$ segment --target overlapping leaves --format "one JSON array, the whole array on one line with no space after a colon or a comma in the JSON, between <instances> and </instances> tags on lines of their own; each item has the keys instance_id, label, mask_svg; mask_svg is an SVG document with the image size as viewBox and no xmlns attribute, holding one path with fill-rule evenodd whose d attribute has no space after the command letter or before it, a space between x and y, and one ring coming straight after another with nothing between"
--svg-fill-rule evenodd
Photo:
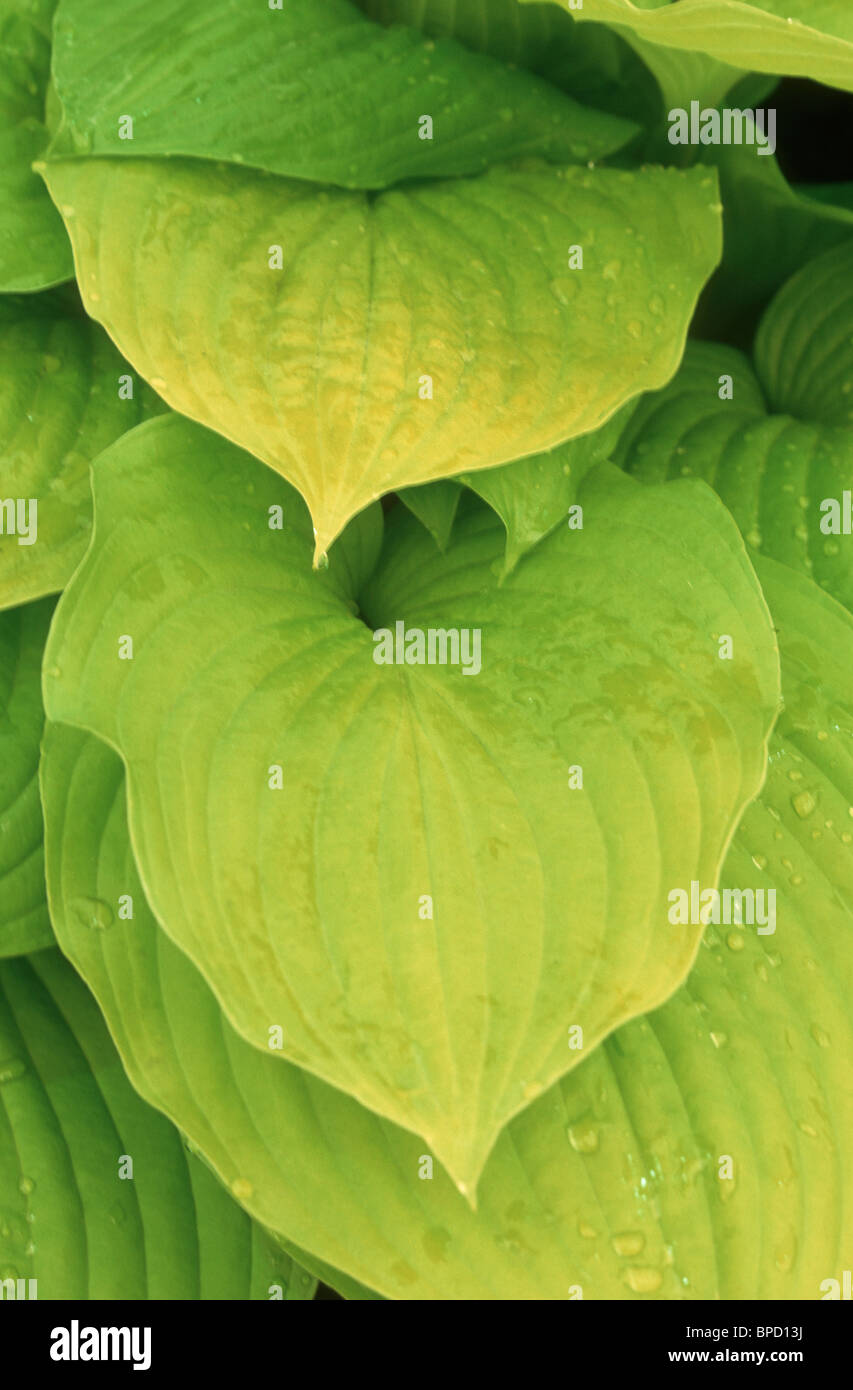
<instances>
[{"instance_id":1,"label":"overlapping leaves","mask_svg":"<svg viewBox=\"0 0 853 1390\"><path fill-rule=\"evenodd\" d=\"M249 1047L226 1022L202 976L157 925L144 904L126 829L124 775L119 759L96 739L67 729L51 728L43 761L51 900L61 941L97 993L133 1080L147 1098L178 1120L228 1182L238 1181L253 1214L390 1298L618 1298L820 1298L824 1279L841 1278L852 1236L848 1202L853 1096L846 1060L853 1042L849 1004L853 981L849 926L853 895L853 724L848 675L853 655L853 620L810 582L762 560L761 572L782 646L786 710L771 743L768 781L735 837L721 882L730 888L776 890L775 933L759 935L754 923L711 928L686 985L661 1010L620 1029L583 1064L518 1116L500 1138L481 1178L475 1214L440 1169L425 1178L423 1144L305 1072ZM134 893L136 921L93 932L68 909L81 894L109 901Z\"/></svg>"},{"instance_id":2,"label":"overlapping leaves","mask_svg":"<svg viewBox=\"0 0 853 1390\"><path fill-rule=\"evenodd\" d=\"M592 430L639 390L663 384L676 368L697 294L719 257L719 208L713 171L606 171L496 168L477 180L436 181L375 195L312 187L249 171L195 162L100 158L51 162L45 176L73 237L83 300L132 363L175 409L214 428L284 474L310 505L320 554L368 501L393 489L538 453L567 437ZM584 247L584 270L569 269L570 249ZM281 250L282 270L271 268L270 249Z\"/></svg>"},{"instance_id":3,"label":"overlapping leaves","mask_svg":"<svg viewBox=\"0 0 853 1390\"><path fill-rule=\"evenodd\" d=\"M723 345L691 343L680 371L665 389L641 400L612 456L633 474L650 482L680 476L700 476L717 489L752 547L808 574L848 607L853 608L853 558L844 533L844 497L853 487L853 296L853 242L847 241L807 264L782 287L764 315L756 338L754 368L743 354Z\"/></svg>"},{"instance_id":4,"label":"overlapping leaves","mask_svg":"<svg viewBox=\"0 0 853 1390\"><path fill-rule=\"evenodd\" d=\"M142 379L133 375L100 328L83 315L76 293L65 289L37 297L10 296L0 299L0 497L13 499L14 525L5 524L0 543L0 610L61 590L82 557L90 537L92 509L88 467L93 458L122 433L164 407Z\"/></svg>"},{"instance_id":5,"label":"overlapping leaves","mask_svg":"<svg viewBox=\"0 0 853 1390\"><path fill-rule=\"evenodd\" d=\"M724 63L735 64L744 69L806 77L853 92L853 13L846 0L678 0L637 0L586 0L574 17L580 21L599 21L614 25L629 41L636 39L674 49L698 51ZM568 10L570 0L553 0Z\"/></svg>"},{"instance_id":6,"label":"overlapping leaves","mask_svg":"<svg viewBox=\"0 0 853 1390\"><path fill-rule=\"evenodd\" d=\"M585 1051L623 1019L667 997L690 966L699 931L673 936L665 920L667 887L698 874L713 880L736 818L763 777L763 741L777 709L776 653L768 616L739 538L710 491L688 485L652 495L610 469L587 485L584 531L557 531L500 587L502 531L486 507L470 505L444 558L414 520L398 512L375 568L378 516L365 513L327 574L311 574L309 520L292 490L217 438L172 416L137 429L96 464L97 522L93 546L64 598L46 657L45 692L50 717L92 729L121 751L129 770L132 834L153 908L208 978L237 1030L262 1049L279 1026L282 1053L430 1139L438 1156L469 1191L503 1123L585 1052L568 1048L566 1028L581 1025ZM370 628L396 630L399 622L419 630L478 630L480 649L461 665L376 665ZM736 661L717 659L721 633L733 640ZM567 784L573 766L582 768L583 790ZM284 508L283 530L268 528L276 507Z\"/></svg>"},{"instance_id":7,"label":"overlapping leaves","mask_svg":"<svg viewBox=\"0 0 853 1390\"><path fill-rule=\"evenodd\" d=\"M96 0L61 0L56 16L54 73L65 116L54 147L56 152L141 156L180 155L243 163L278 174L354 188L380 188L405 179L446 177L479 172L492 164L531 154L565 164L600 158L626 142L636 128L619 118L580 104L551 85L447 39L431 41L410 27L381 28L346 0L303 0L297 5L238 7L225 0L209 0L203 8L175 7L170 0L127 0L120 10L108 11ZM424 116L432 122L431 133L423 135ZM120 121L132 117L132 137Z\"/></svg>"},{"instance_id":8,"label":"overlapping leaves","mask_svg":"<svg viewBox=\"0 0 853 1390\"><path fill-rule=\"evenodd\" d=\"M275 1299L302 1300L313 1297L314 1281L240 1210L198 1158L188 1154L176 1129L138 1097L128 1080L95 1001L68 962L55 949L0 963L0 1279L15 1281L13 1296L46 1299Z\"/></svg>"},{"instance_id":9,"label":"overlapping leaves","mask_svg":"<svg viewBox=\"0 0 853 1390\"><path fill-rule=\"evenodd\" d=\"M0 292L37 290L61 282L72 275L71 249L62 222L32 164L43 152L48 140L45 107L50 61L50 29L55 0L39 0L35 5L19 0L0 0Z\"/></svg>"}]
</instances>

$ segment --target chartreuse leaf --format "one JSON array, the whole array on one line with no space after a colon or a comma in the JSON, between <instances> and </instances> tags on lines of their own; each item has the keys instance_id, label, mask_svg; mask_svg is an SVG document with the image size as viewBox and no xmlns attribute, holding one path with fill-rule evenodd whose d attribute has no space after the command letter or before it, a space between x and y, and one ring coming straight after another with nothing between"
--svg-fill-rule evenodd
<instances>
[{"instance_id":1,"label":"chartreuse leaf","mask_svg":"<svg viewBox=\"0 0 853 1390\"><path fill-rule=\"evenodd\" d=\"M30 166L44 151L48 137L45 125L45 99L50 67L50 22L54 3L28 5L19 0L0 0L0 292L37 290L57 283L73 275L71 248L61 220L40 179Z\"/></svg>"},{"instance_id":2,"label":"chartreuse leaf","mask_svg":"<svg viewBox=\"0 0 853 1390\"><path fill-rule=\"evenodd\" d=\"M199 1159L188 1155L176 1129L135 1094L94 1000L73 969L55 949L0 963L0 1278L5 1298L139 1300L310 1299L316 1284L241 1211Z\"/></svg>"},{"instance_id":3,"label":"chartreuse leaf","mask_svg":"<svg viewBox=\"0 0 853 1390\"><path fill-rule=\"evenodd\" d=\"M299 488L312 513L319 556L368 501L396 488L518 459L595 428L638 390L663 384L675 370L697 294L720 255L715 173L499 167L480 178L418 185L376 196L310 187L244 170L180 161L85 159L49 164L45 176L71 231L85 306L170 405L249 449ZM572 246L583 249L583 269L568 269Z\"/></svg>"},{"instance_id":4,"label":"chartreuse leaf","mask_svg":"<svg viewBox=\"0 0 853 1390\"><path fill-rule=\"evenodd\" d=\"M35 298L11 297L0 300L0 503L11 503L12 513L0 518L0 610L62 589L85 551L90 535L92 511L88 463L120 434L164 407L142 378L135 377L99 327L83 316L78 299L63 290Z\"/></svg>"},{"instance_id":5,"label":"chartreuse leaf","mask_svg":"<svg viewBox=\"0 0 853 1390\"><path fill-rule=\"evenodd\" d=\"M743 69L805 77L853 92L853 10L846 0L681 0L676 4L665 0L586 0L574 16L579 21L598 21L612 24L628 38L635 38L668 48L700 52L724 63L733 63ZM553 0L568 10L571 0Z\"/></svg>"},{"instance_id":6,"label":"chartreuse leaf","mask_svg":"<svg viewBox=\"0 0 853 1390\"><path fill-rule=\"evenodd\" d=\"M844 541L851 524L849 499L853 484L853 352L853 242L846 242L810 263L784 286L765 312L756 340L755 372L743 354L717 344L689 343L682 367L668 387L641 400L613 453L614 460L639 479L659 483L668 477L699 476L712 485L732 512L750 547L807 574L848 607L853 608L853 551Z\"/></svg>"},{"instance_id":7,"label":"chartreuse leaf","mask_svg":"<svg viewBox=\"0 0 853 1390\"><path fill-rule=\"evenodd\" d=\"M461 484L453 480L441 480L418 487L399 490L399 498L422 523L433 537L440 550L446 550L461 495Z\"/></svg>"},{"instance_id":8,"label":"chartreuse leaf","mask_svg":"<svg viewBox=\"0 0 853 1390\"><path fill-rule=\"evenodd\" d=\"M479 172L491 164L531 153L561 163L599 159L627 142L636 128L621 118L586 108L530 73L515 70L449 40L431 41L411 28L384 29L346 0L301 0L298 5L238 7L226 0L211 0L202 8L177 8L168 0L127 0L119 12L106 12L98 0L61 0L56 16L53 74L65 114L54 144L57 152L139 156L180 155L243 163L278 174L357 188L380 188L403 179L454 176Z\"/></svg>"},{"instance_id":9,"label":"chartreuse leaf","mask_svg":"<svg viewBox=\"0 0 853 1390\"><path fill-rule=\"evenodd\" d=\"M689 483L651 494L610 468L587 480L583 531L558 530L500 587L504 531L491 512L468 495L445 557L404 507L391 511L384 551L368 583L352 584L376 539L377 508L361 517L326 573L310 569L310 524L299 498L275 475L187 420L164 416L129 434L95 464L96 527L93 545L60 606L44 661L49 717L93 730L120 751L129 770L131 834L156 916L203 972L238 1031L263 1052L271 1047L421 1135L470 1194L496 1136L508 1119L623 1019L668 997L691 965L699 929L672 936L665 919L666 884L692 875L714 880L733 824L764 776L764 740L778 701L775 643L763 599L735 528L710 490ZM431 664L378 665L406 628L433 632ZM460 649L439 651L437 631L455 630ZM732 636L735 660L717 658L722 634ZM583 1048L568 1045L568 1027L583 1029ZM269 529L283 508L284 529Z\"/></svg>"},{"instance_id":10,"label":"chartreuse leaf","mask_svg":"<svg viewBox=\"0 0 853 1390\"><path fill-rule=\"evenodd\" d=\"M24 954L54 943L45 896L42 813L38 787L38 766L44 717L41 694L41 665L44 646L54 606L51 600L0 613L0 957Z\"/></svg>"},{"instance_id":11,"label":"chartreuse leaf","mask_svg":"<svg viewBox=\"0 0 853 1390\"><path fill-rule=\"evenodd\" d=\"M49 889L60 941L94 988L133 1080L145 1097L179 1121L228 1183L237 1183L254 1215L391 1298L564 1299L581 1285L585 1299L817 1299L848 1266L853 1230L847 1193L853 1137L853 1101L848 1062L853 1044L853 819L852 619L809 581L762 559L758 562L782 645L785 710L771 742L768 780L735 836L721 882L730 889L775 891L774 932L761 931L745 897L738 921L711 925L688 981L661 1010L617 1030L582 1064L517 1117L499 1139L484 1171L474 1214L438 1166L427 1181L423 1141L377 1117L308 1073L252 1048L234 1033L200 974L162 931L145 905L127 835L123 767L114 753L92 737L66 728L49 727L43 762ZM80 895L114 903L127 892L134 894L134 919L94 932L69 908ZM753 898L754 916L771 922L771 898ZM516 936L514 961L525 958Z\"/></svg>"},{"instance_id":12,"label":"chartreuse leaf","mask_svg":"<svg viewBox=\"0 0 853 1390\"><path fill-rule=\"evenodd\" d=\"M595 432L568 441L553 450L509 464L464 476L463 481L493 507L504 523L507 533L505 568L507 573L514 568L521 556L562 521L566 520L577 497L579 486L591 468L609 458L627 424L636 403L630 401Z\"/></svg>"}]
</instances>

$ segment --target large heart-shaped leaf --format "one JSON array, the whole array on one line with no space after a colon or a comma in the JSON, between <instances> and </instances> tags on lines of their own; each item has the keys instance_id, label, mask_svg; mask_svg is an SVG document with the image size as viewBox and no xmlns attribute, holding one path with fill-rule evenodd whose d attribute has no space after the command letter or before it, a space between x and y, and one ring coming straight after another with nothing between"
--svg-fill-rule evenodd
<instances>
[{"instance_id":1,"label":"large heart-shaped leaf","mask_svg":"<svg viewBox=\"0 0 853 1390\"><path fill-rule=\"evenodd\" d=\"M139 1098L129 1083L98 1008L82 981L56 950L0 963L0 1280L16 1281L3 1287L6 1297L57 1299L310 1299L316 1283L243 1214L200 1160L188 1154L175 1127Z\"/></svg>"},{"instance_id":2,"label":"large heart-shaped leaf","mask_svg":"<svg viewBox=\"0 0 853 1390\"><path fill-rule=\"evenodd\" d=\"M644 481L659 482L668 477L697 476L712 484L730 509L750 546L809 575L848 607L853 608L853 550L845 542L845 498L853 489L853 299L853 241L847 241L808 264L782 288L765 313L756 339L755 372L744 354L718 344L690 343L680 372L666 388L641 400L613 453L614 460ZM777 412L769 415L763 399Z\"/></svg>"},{"instance_id":3,"label":"large heart-shaped leaf","mask_svg":"<svg viewBox=\"0 0 853 1390\"><path fill-rule=\"evenodd\" d=\"M0 958L38 950L54 943L45 897L42 814L38 786L38 765L44 718L41 695L41 661L54 604L51 600L0 613Z\"/></svg>"},{"instance_id":4,"label":"large heart-shaped leaf","mask_svg":"<svg viewBox=\"0 0 853 1390\"><path fill-rule=\"evenodd\" d=\"M411 28L382 29L346 0L300 0L275 9L268 6L239 7L226 0L208 0L202 10L175 6L171 0L126 0L120 10L106 11L99 0L61 0L55 22L54 80L65 114L54 147L66 153L189 156L242 163L283 175L358 188L380 188L404 179L454 176L479 172L490 164L533 153L563 164L600 158L627 142L636 127L620 118L582 106L544 81L447 40L431 41Z\"/></svg>"},{"instance_id":5,"label":"large heart-shaped leaf","mask_svg":"<svg viewBox=\"0 0 853 1390\"><path fill-rule=\"evenodd\" d=\"M392 1298L555 1299L575 1297L627 1299L819 1299L849 1265L853 1220L846 1196L853 1139L853 1096L848 1061L853 1043L853 819L853 719L849 675L853 659L853 620L809 581L761 559L760 568L782 644L785 711L771 742L768 780L735 836L722 879L727 888L776 892L775 933L737 922L710 927L689 980L662 1010L618 1030L579 1067L513 1121L485 1165L474 1214L437 1166L429 1179L422 1143L315 1078L246 1045L225 1020L201 975L156 925L144 901L127 835L123 766L98 740L67 729L49 728L43 765L50 895L60 940L94 988L134 1082L146 1097L178 1120L228 1182L237 1184L253 1214ZM134 894L135 920L92 931L70 907L81 895L113 904L125 893Z\"/></svg>"},{"instance_id":6,"label":"large heart-shaped leaf","mask_svg":"<svg viewBox=\"0 0 853 1390\"><path fill-rule=\"evenodd\" d=\"M203 971L239 1032L265 1050L276 1028L282 1053L428 1138L461 1187L470 1190L505 1121L621 1021L671 994L693 961L699 929L673 935L666 918L667 888L683 878L715 879L732 826L764 776L764 741L778 701L776 651L765 605L734 526L709 489L689 484L652 495L611 468L583 491L584 529L555 531L501 587L502 530L492 512L470 497L444 558L414 518L398 508L376 566L378 509L360 518L327 575L310 570L310 524L300 501L275 475L186 420L166 416L134 430L97 462L94 544L62 601L44 663L49 717L89 728L121 751L129 771L132 836L157 917ZM385 666L372 628L403 636L399 624L432 635L432 664ZM734 660L718 659L723 635L733 640ZM568 1027L582 1027L583 1048L568 1045ZM283 509L283 530L268 524Z\"/></svg>"},{"instance_id":7,"label":"large heart-shaped leaf","mask_svg":"<svg viewBox=\"0 0 853 1390\"><path fill-rule=\"evenodd\" d=\"M92 510L88 463L124 431L163 409L161 401L140 377L134 378L101 329L83 315L76 292L61 290L43 296L0 298L0 457L4 466L0 486L0 500L12 501L14 525L5 520L0 535L0 610L61 590L84 554L90 535Z\"/></svg>"},{"instance_id":8,"label":"large heart-shaped leaf","mask_svg":"<svg viewBox=\"0 0 853 1390\"><path fill-rule=\"evenodd\" d=\"M247 448L294 483L310 505L320 555L361 507L389 490L520 458L596 428L627 399L668 380L677 366L697 294L719 257L719 216L713 171L496 169L480 178L418 185L376 196L307 186L250 171L185 161L103 159L51 163L44 174L71 231L85 306L170 405ZM584 269L568 269L571 247L584 247ZM272 245L281 249L283 270L269 269Z\"/></svg>"},{"instance_id":9,"label":"large heart-shaped leaf","mask_svg":"<svg viewBox=\"0 0 853 1390\"><path fill-rule=\"evenodd\" d=\"M634 38L670 48L701 52L724 63L734 63L743 69L811 78L853 92L853 10L847 0L678 0L677 4L664 0L586 0L574 16L578 21L599 21L612 24L630 40ZM569 0L553 0L566 9L574 8Z\"/></svg>"},{"instance_id":10,"label":"large heart-shaped leaf","mask_svg":"<svg viewBox=\"0 0 853 1390\"><path fill-rule=\"evenodd\" d=\"M50 67L50 22L55 0L35 6L16 0L0 0L0 292L27 291L43 288L69 278L72 273L71 248L63 224L40 179L30 166L43 152L49 138L45 126L45 99Z\"/></svg>"}]
</instances>

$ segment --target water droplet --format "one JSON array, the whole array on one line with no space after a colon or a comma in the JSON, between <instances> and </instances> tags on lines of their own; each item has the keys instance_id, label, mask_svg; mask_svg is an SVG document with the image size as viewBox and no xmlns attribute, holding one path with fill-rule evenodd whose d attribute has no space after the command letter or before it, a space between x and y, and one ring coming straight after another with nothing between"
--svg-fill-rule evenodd
<instances>
[{"instance_id":1,"label":"water droplet","mask_svg":"<svg viewBox=\"0 0 853 1390\"><path fill-rule=\"evenodd\" d=\"M733 951L739 951L744 949L745 941L742 933L732 932L727 935L727 946Z\"/></svg>"},{"instance_id":2,"label":"water droplet","mask_svg":"<svg viewBox=\"0 0 853 1390\"><path fill-rule=\"evenodd\" d=\"M603 279L608 280L616 280L621 272L622 264L620 260L613 260L606 263L603 268L602 275Z\"/></svg>"},{"instance_id":3,"label":"water droplet","mask_svg":"<svg viewBox=\"0 0 853 1390\"><path fill-rule=\"evenodd\" d=\"M641 1293L651 1293L659 1289L662 1283L662 1276L660 1271L652 1268L632 1267L625 1272L625 1281L634 1292Z\"/></svg>"},{"instance_id":4,"label":"water droplet","mask_svg":"<svg viewBox=\"0 0 853 1390\"><path fill-rule=\"evenodd\" d=\"M611 1243L616 1254L625 1257L638 1255L643 1249L645 1245L645 1237L639 1232L634 1231L619 1233L613 1237Z\"/></svg>"},{"instance_id":5,"label":"water droplet","mask_svg":"<svg viewBox=\"0 0 853 1390\"><path fill-rule=\"evenodd\" d=\"M230 1185L230 1190L235 1198L240 1201L246 1201L250 1200L254 1192L253 1184L249 1180L242 1178L235 1178Z\"/></svg>"},{"instance_id":6,"label":"water droplet","mask_svg":"<svg viewBox=\"0 0 853 1390\"><path fill-rule=\"evenodd\" d=\"M589 1223L581 1219L578 1222L578 1231L581 1237L585 1239L595 1239L598 1235L598 1231Z\"/></svg>"},{"instance_id":7,"label":"water droplet","mask_svg":"<svg viewBox=\"0 0 853 1390\"><path fill-rule=\"evenodd\" d=\"M635 339L639 339L643 335L644 327L641 321L634 319L628 321L626 326L628 334Z\"/></svg>"},{"instance_id":8,"label":"water droplet","mask_svg":"<svg viewBox=\"0 0 853 1390\"><path fill-rule=\"evenodd\" d=\"M112 909L107 903L100 899L83 897L72 900L71 910L79 925L85 928L99 930L105 930L112 925L114 918Z\"/></svg>"},{"instance_id":9,"label":"water droplet","mask_svg":"<svg viewBox=\"0 0 853 1390\"><path fill-rule=\"evenodd\" d=\"M18 1189L21 1194L25 1196L31 1195L35 1189L36 1185L34 1180L30 1176L22 1175L18 1183Z\"/></svg>"},{"instance_id":10,"label":"water droplet","mask_svg":"<svg viewBox=\"0 0 853 1390\"><path fill-rule=\"evenodd\" d=\"M596 1152L599 1146L599 1134L593 1125L588 1123L582 1123L569 1127L568 1132L568 1138L574 1150L580 1153L588 1154Z\"/></svg>"},{"instance_id":11,"label":"water droplet","mask_svg":"<svg viewBox=\"0 0 853 1390\"><path fill-rule=\"evenodd\" d=\"M752 856L753 862L759 870L766 870L768 861L766 857L760 854Z\"/></svg>"},{"instance_id":12,"label":"water droplet","mask_svg":"<svg viewBox=\"0 0 853 1390\"><path fill-rule=\"evenodd\" d=\"M722 1032L716 1032L712 1031L709 1035L711 1040L716 1048L721 1048L727 1043L727 1035Z\"/></svg>"},{"instance_id":13,"label":"water droplet","mask_svg":"<svg viewBox=\"0 0 853 1390\"><path fill-rule=\"evenodd\" d=\"M830 1046L830 1040L829 1036L824 1029L817 1024L812 1024L810 1029L811 1035L815 1042L822 1048L826 1048Z\"/></svg>"}]
</instances>

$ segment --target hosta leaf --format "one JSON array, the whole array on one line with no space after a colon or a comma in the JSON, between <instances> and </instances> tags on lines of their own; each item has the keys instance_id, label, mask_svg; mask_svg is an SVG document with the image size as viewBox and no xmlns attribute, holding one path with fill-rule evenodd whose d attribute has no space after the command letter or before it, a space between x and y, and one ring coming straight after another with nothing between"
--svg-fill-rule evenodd
<instances>
[{"instance_id":1,"label":"hosta leaf","mask_svg":"<svg viewBox=\"0 0 853 1390\"><path fill-rule=\"evenodd\" d=\"M407 24L434 38L456 38L470 48L509 63L529 68L588 104L645 122L659 115L660 99L655 81L647 67L620 35L602 25L578 27L568 13L547 2L520 6L517 0L356 0L362 10L382 24Z\"/></svg>"},{"instance_id":2,"label":"hosta leaf","mask_svg":"<svg viewBox=\"0 0 853 1390\"><path fill-rule=\"evenodd\" d=\"M56 16L53 72L65 114L54 148L67 153L189 156L243 163L278 174L357 188L380 188L403 179L456 176L478 172L494 163L533 153L561 163L600 158L627 142L635 128L620 118L583 107L542 80L467 50L451 40L431 41L410 28L386 29L373 23L346 0L302 0L275 10L267 6L239 7L226 0L208 0L203 9L177 8L168 0L126 0L120 11L106 11L97 0L61 0ZM431 136L421 135L424 115L432 120Z\"/></svg>"},{"instance_id":3,"label":"hosta leaf","mask_svg":"<svg viewBox=\"0 0 853 1390\"><path fill-rule=\"evenodd\" d=\"M701 52L724 63L736 63L741 69L806 77L853 92L853 11L846 0L681 0L676 4L663 0L586 0L574 17L580 21L599 21L614 24L622 33L669 48ZM568 10L568 0L554 0Z\"/></svg>"},{"instance_id":4,"label":"hosta leaf","mask_svg":"<svg viewBox=\"0 0 853 1390\"><path fill-rule=\"evenodd\" d=\"M391 511L383 554L369 582L352 588L353 567L333 554L328 576L310 570L310 526L300 501L275 475L188 421L168 416L135 430L95 464L97 527L92 548L62 601L44 663L49 717L93 730L121 751L129 770L132 835L154 911L206 975L240 1033L265 1051L276 1027L283 1053L428 1139L461 1186L470 1190L505 1120L582 1055L568 1046L566 1028L581 1025L585 1052L623 1019L667 997L690 966L699 931L672 937L662 905L672 878L715 877L732 826L763 777L763 744L777 701L776 651L768 616L736 530L710 490L688 484L651 495L610 468L588 481L583 532L559 529L500 587L503 530L491 512L469 496L445 557L405 508ZM397 622L419 629L468 630L466 665L380 666L370 628L396 629ZM719 634L733 636L735 660L718 660ZM284 507L284 530L269 530L268 508ZM569 789L571 767L582 768L583 789ZM347 536L342 554L367 552Z\"/></svg>"},{"instance_id":5,"label":"hosta leaf","mask_svg":"<svg viewBox=\"0 0 853 1390\"><path fill-rule=\"evenodd\" d=\"M70 244L61 220L40 179L30 166L43 153L48 137L44 123L46 91L50 64L50 19L53 3L28 6L17 0L0 0L0 292L37 290L60 282L73 274Z\"/></svg>"},{"instance_id":6,"label":"hosta leaf","mask_svg":"<svg viewBox=\"0 0 853 1390\"><path fill-rule=\"evenodd\" d=\"M461 484L453 480L443 480L414 488L400 489L399 498L423 524L433 537L440 550L444 551L447 546L461 495Z\"/></svg>"},{"instance_id":7,"label":"hosta leaf","mask_svg":"<svg viewBox=\"0 0 853 1390\"><path fill-rule=\"evenodd\" d=\"M316 1283L245 1216L199 1159L188 1155L175 1128L135 1094L90 992L57 950L0 963L0 1279L17 1281L13 1293L45 1299L102 1299L237 1300L275 1297L302 1300L312 1297Z\"/></svg>"},{"instance_id":8,"label":"hosta leaf","mask_svg":"<svg viewBox=\"0 0 853 1390\"><path fill-rule=\"evenodd\" d=\"M507 573L513 569L522 555L568 516L570 507L576 502L579 485L592 467L608 459L623 431L634 408L634 402L629 402L597 431L568 441L549 452L462 477L465 484L488 502L501 518L507 530L505 569Z\"/></svg>"},{"instance_id":9,"label":"hosta leaf","mask_svg":"<svg viewBox=\"0 0 853 1390\"><path fill-rule=\"evenodd\" d=\"M35 298L11 297L0 300L0 501L11 500L15 510L14 531L4 524L0 530L0 610L62 589L85 551L91 530L90 461L120 434L164 407L143 380L132 377L126 364L98 326L85 318L72 296L64 290ZM19 527L17 512L19 499L25 506ZM24 529L34 515L35 529Z\"/></svg>"},{"instance_id":10,"label":"hosta leaf","mask_svg":"<svg viewBox=\"0 0 853 1390\"><path fill-rule=\"evenodd\" d=\"M756 367L772 407L806 419L849 428L853 423L853 240L848 240L819 257L810 261L781 288L761 321L755 344Z\"/></svg>"},{"instance_id":11,"label":"hosta leaf","mask_svg":"<svg viewBox=\"0 0 853 1390\"><path fill-rule=\"evenodd\" d=\"M44 601L0 614L0 957L22 954L54 943L45 897L42 814L38 786L38 765L44 718L41 694L41 665L44 646L54 606L53 601Z\"/></svg>"},{"instance_id":12,"label":"hosta leaf","mask_svg":"<svg viewBox=\"0 0 853 1390\"><path fill-rule=\"evenodd\" d=\"M724 250L722 262L704 290L696 317L702 336L723 339L734 337L751 343L759 313L784 282L810 260L841 242L853 240L853 207L815 201L812 188L792 188L783 177L775 158L756 158L754 149L747 146L720 146L713 154L719 170L723 208Z\"/></svg>"},{"instance_id":13,"label":"hosta leaf","mask_svg":"<svg viewBox=\"0 0 853 1390\"><path fill-rule=\"evenodd\" d=\"M662 1009L617 1031L579 1067L513 1121L485 1166L475 1215L439 1168L425 1181L422 1143L311 1076L246 1045L224 1019L200 974L156 925L144 902L127 836L122 763L103 743L65 728L49 729L43 767L50 891L59 937L97 993L133 1079L147 1098L180 1121L229 1184L237 1181L253 1214L390 1297L408 1299L564 1299L579 1284L586 1299L818 1299L849 1264L853 1228L847 1196L853 1143L851 911L853 907L853 720L849 676L853 655L853 620L809 582L762 559L759 563L782 645L786 709L773 736L767 783L737 833L722 878L729 888L776 890L776 932L759 935L753 925L711 925L688 982ZM113 902L134 893L135 919L93 932L70 907L80 895Z\"/></svg>"},{"instance_id":14,"label":"hosta leaf","mask_svg":"<svg viewBox=\"0 0 853 1390\"><path fill-rule=\"evenodd\" d=\"M696 476L712 484L732 512L750 546L808 575L848 607L853 608L853 552L844 539L844 496L853 490L853 357L849 344L853 341L853 242L846 242L812 262L786 284L765 312L756 340L755 373L743 354L718 344L689 343L682 367L668 387L641 400L613 453L614 460L639 479L658 483L669 477ZM839 530L829 530L829 502L836 504ZM726 398L726 377L732 380L732 398Z\"/></svg>"},{"instance_id":15,"label":"hosta leaf","mask_svg":"<svg viewBox=\"0 0 853 1390\"><path fill-rule=\"evenodd\" d=\"M45 175L71 231L85 306L170 405L242 445L288 478L309 502L321 554L356 512L386 491L535 454L603 422L629 397L668 380L675 369L698 292L719 257L719 220L713 172L497 169L478 179L423 184L377 196L314 188L248 171L177 161L91 159L51 163ZM585 246L584 269L567 269L571 246ZM283 247L283 272L269 268L268 247Z\"/></svg>"}]
</instances>

